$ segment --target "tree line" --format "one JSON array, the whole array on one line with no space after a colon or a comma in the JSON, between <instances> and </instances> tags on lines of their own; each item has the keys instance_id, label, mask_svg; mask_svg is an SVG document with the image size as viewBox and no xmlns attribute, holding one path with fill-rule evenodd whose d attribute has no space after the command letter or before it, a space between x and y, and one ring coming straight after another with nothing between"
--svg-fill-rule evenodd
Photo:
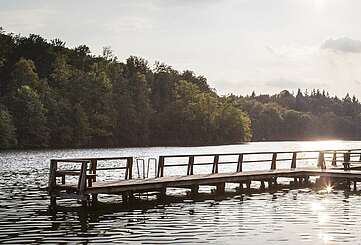
<instances>
[{"instance_id":1,"label":"tree line","mask_svg":"<svg viewBox=\"0 0 361 245\"><path fill-rule=\"evenodd\" d=\"M252 121L253 140L257 141L264 140L303 140L328 139L357 140L361 140L361 105L357 98L348 94L347 93L343 99L336 96L331 96L325 90L314 89L310 91L302 91L299 89L295 95L286 90L276 95L256 95L254 92L252 95L243 97L231 96L230 97L236 107L240 108L248 114Z\"/></svg>"},{"instance_id":2,"label":"tree line","mask_svg":"<svg viewBox=\"0 0 361 245\"><path fill-rule=\"evenodd\" d=\"M166 145L200 145L237 143L246 141L277 140L338 139L361 139L361 105L357 99L347 94L344 98L332 97L325 91L316 90L308 91L298 90L296 95L286 90L276 95L258 95L254 94L243 96L232 95L220 96L208 84L206 78L188 70L180 72L165 64L157 62L153 65L139 57L131 56L124 62L119 61L110 48L104 48L101 56L92 55L88 46L83 45L69 49L62 40L56 39L48 41L40 36L32 34L27 37L7 33L0 28L0 149L15 148L45 148L145 146Z\"/></svg>"},{"instance_id":3,"label":"tree line","mask_svg":"<svg viewBox=\"0 0 361 245\"><path fill-rule=\"evenodd\" d=\"M151 67L143 58L131 56L124 62L120 62L114 55L110 48L104 48L102 56L94 56L85 44L72 49L66 47L64 42L58 39L48 41L40 36L31 34L27 37L12 34L0 29L0 149L15 148L109 147L128 146L224 144L251 140L251 123L248 115L225 98L218 96L214 90L210 88L205 77L196 75L191 71L180 72L167 65L158 62Z\"/></svg>"}]
</instances>

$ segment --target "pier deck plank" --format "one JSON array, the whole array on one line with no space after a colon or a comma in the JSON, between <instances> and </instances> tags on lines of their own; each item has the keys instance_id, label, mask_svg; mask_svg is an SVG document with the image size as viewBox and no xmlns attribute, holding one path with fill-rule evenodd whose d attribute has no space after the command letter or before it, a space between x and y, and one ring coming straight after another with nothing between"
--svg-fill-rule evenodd
<instances>
[{"instance_id":1,"label":"pier deck plank","mask_svg":"<svg viewBox=\"0 0 361 245\"><path fill-rule=\"evenodd\" d=\"M99 193L117 193L129 191L144 191L169 187L185 187L195 185L202 185L222 183L237 183L250 180L254 181L261 180L265 180L277 177L288 177L319 176L336 178L357 179L361 179L361 171L355 170L323 169L299 168L297 169L288 169L266 170L251 171L231 173L201 174L182 176L173 176L144 179L137 179L113 181L102 181L94 182L92 186L87 188L86 192L90 194ZM69 186L57 185L61 189L73 189L77 186Z\"/></svg>"}]
</instances>

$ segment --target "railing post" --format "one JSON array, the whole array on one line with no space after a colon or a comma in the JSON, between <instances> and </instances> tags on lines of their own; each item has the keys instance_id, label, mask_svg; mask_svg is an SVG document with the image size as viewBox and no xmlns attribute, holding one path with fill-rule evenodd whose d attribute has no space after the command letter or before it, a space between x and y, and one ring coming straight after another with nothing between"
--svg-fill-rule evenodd
<instances>
[{"instance_id":1,"label":"railing post","mask_svg":"<svg viewBox=\"0 0 361 245\"><path fill-rule=\"evenodd\" d=\"M159 160L158 167L157 177L163 177L164 175L164 156L159 156Z\"/></svg>"},{"instance_id":2,"label":"railing post","mask_svg":"<svg viewBox=\"0 0 361 245\"><path fill-rule=\"evenodd\" d=\"M277 153L273 153L272 158L271 166L271 170L275 170L276 168Z\"/></svg>"},{"instance_id":3,"label":"railing post","mask_svg":"<svg viewBox=\"0 0 361 245\"><path fill-rule=\"evenodd\" d=\"M322 169L326 169L326 166L324 156L324 152L321 151L320 153L319 151L318 162L317 166Z\"/></svg>"},{"instance_id":4,"label":"railing post","mask_svg":"<svg viewBox=\"0 0 361 245\"><path fill-rule=\"evenodd\" d=\"M84 195L84 193L86 189L86 183L87 175L86 177L87 165L88 161L84 161L83 163L82 161L81 167L79 179L78 183L78 187L80 196Z\"/></svg>"},{"instance_id":5,"label":"railing post","mask_svg":"<svg viewBox=\"0 0 361 245\"><path fill-rule=\"evenodd\" d=\"M293 152L291 164L291 169L294 169L298 166L296 165L297 163L296 164L297 158L297 152Z\"/></svg>"},{"instance_id":6,"label":"railing post","mask_svg":"<svg viewBox=\"0 0 361 245\"><path fill-rule=\"evenodd\" d=\"M218 173L218 167L219 159L219 155L215 155L214 158L213 166L212 170L212 174Z\"/></svg>"},{"instance_id":7,"label":"railing post","mask_svg":"<svg viewBox=\"0 0 361 245\"><path fill-rule=\"evenodd\" d=\"M335 150L333 153L332 164L331 165L333 166L337 166L337 154Z\"/></svg>"},{"instance_id":8,"label":"railing post","mask_svg":"<svg viewBox=\"0 0 361 245\"><path fill-rule=\"evenodd\" d=\"M243 170L243 154L239 154L238 159L237 168L237 172L242 172Z\"/></svg>"},{"instance_id":9,"label":"railing post","mask_svg":"<svg viewBox=\"0 0 361 245\"><path fill-rule=\"evenodd\" d=\"M189 156L188 165L187 171L187 175L193 175L193 170L194 160L194 156Z\"/></svg>"},{"instance_id":10,"label":"railing post","mask_svg":"<svg viewBox=\"0 0 361 245\"><path fill-rule=\"evenodd\" d=\"M56 177L57 165L57 161L55 160L51 160L50 163L49 181L48 186L48 192L51 194L54 189L56 185Z\"/></svg>"},{"instance_id":11,"label":"railing post","mask_svg":"<svg viewBox=\"0 0 361 245\"><path fill-rule=\"evenodd\" d=\"M95 177L97 165L97 159L91 159L90 161L90 165L89 172L90 174L94 174L94 176L93 177L88 179L88 186L91 187L92 187L92 182L95 182L96 180L96 175Z\"/></svg>"},{"instance_id":12,"label":"railing post","mask_svg":"<svg viewBox=\"0 0 361 245\"><path fill-rule=\"evenodd\" d=\"M125 175L125 179L132 179L133 162L133 157L127 157L126 160L127 160L126 169Z\"/></svg>"},{"instance_id":13,"label":"railing post","mask_svg":"<svg viewBox=\"0 0 361 245\"><path fill-rule=\"evenodd\" d=\"M344 164L343 162L344 168L345 170L349 170L350 168L350 157L351 159L350 151L346 152L344 154Z\"/></svg>"}]
</instances>

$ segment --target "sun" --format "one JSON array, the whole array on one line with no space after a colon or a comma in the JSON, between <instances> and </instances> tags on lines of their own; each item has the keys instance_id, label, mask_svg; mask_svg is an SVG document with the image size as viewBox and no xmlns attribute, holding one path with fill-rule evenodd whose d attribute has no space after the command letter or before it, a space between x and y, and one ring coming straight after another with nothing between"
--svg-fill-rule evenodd
<instances>
[{"instance_id":1,"label":"sun","mask_svg":"<svg viewBox=\"0 0 361 245\"><path fill-rule=\"evenodd\" d=\"M331 185L327 185L325 189L327 193L328 193L332 192L333 188Z\"/></svg>"}]
</instances>

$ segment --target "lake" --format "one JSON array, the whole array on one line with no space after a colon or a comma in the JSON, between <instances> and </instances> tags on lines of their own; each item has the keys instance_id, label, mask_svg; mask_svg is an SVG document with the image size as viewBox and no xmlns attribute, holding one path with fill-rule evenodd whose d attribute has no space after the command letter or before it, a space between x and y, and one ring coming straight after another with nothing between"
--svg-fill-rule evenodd
<instances>
[{"instance_id":1,"label":"lake","mask_svg":"<svg viewBox=\"0 0 361 245\"><path fill-rule=\"evenodd\" d=\"M316 141L312 142L262 142L245 144L199 147L155 147L133 148L93 149L43 150L21 151L4 151L0 153L0 243L26 244L33 243L104 243L165 244L169 243L182 244L338 244L361 244L361 228L359 224L361 220L361 192L346 192L342 190L327 192L308 189L286 189L271 193L231 195L220 198L211 195L201 201L184 198L180 201L163 203L153 202L144 206L138 205L133 208L122 208L117 197L106 197L107 206L100 210L86 210L79 208L71 208L64 203L65 207L56 211L49 209L49 199L45 188L48 184L49 158L76 157L88 157L135 156L147 158L170 154L232 153L239 152L312 150L361 148L361 142L347 141Z\"/></svg>"}]
</instances>

